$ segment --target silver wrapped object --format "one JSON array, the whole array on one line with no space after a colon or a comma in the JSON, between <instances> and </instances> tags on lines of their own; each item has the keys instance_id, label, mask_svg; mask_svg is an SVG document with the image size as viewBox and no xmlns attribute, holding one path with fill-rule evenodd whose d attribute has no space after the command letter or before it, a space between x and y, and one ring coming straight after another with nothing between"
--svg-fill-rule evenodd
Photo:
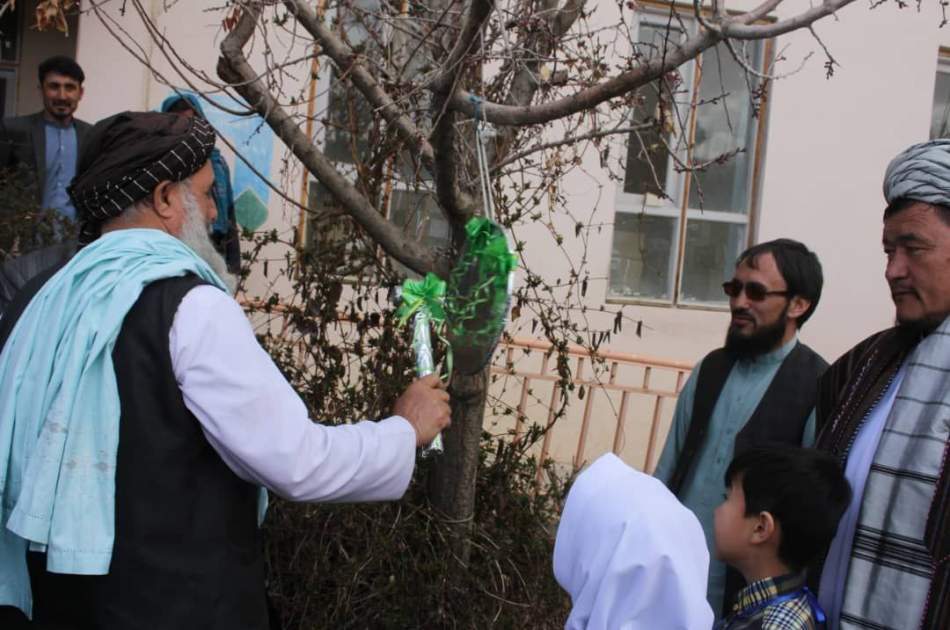
<instances>
[{"instance_id":1,"label":"silver wrapped object","mask_svg":"<svg viewBox=\"0 0 950 630\"><path fill-rule=\"evenodd\" d=\"M412 344L416 357L416 366L417 376L421 378L432 374L435 370L431 340L430 325L430 317L428 312L425 308L421 308L415 314L413 320L413 337ZM423 449L423 456L440 454L444 451L441 433L434 438L431 444Z\"/></svg>"}]
</instances>

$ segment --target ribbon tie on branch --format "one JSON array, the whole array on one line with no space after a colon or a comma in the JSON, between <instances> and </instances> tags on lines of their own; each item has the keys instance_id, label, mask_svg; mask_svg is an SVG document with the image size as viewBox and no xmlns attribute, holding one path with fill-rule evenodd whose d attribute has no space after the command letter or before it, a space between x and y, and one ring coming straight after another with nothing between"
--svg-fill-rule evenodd
<instances>
[{"instance_id":1,"label":"ribbon tie on branch","mask_svg":"<svg viewBox=\"0 0 950 630\"><path fill-rule=\"evenodd\" d=\"M445 322L444 298L446 291L446 283L437 276L430 272L421 280L406 279L402 286L402 303L397 311L396 315L401 325L405 325L420 309L426 309L430 319L437 329Z\"/></svg>"}]
</instances>

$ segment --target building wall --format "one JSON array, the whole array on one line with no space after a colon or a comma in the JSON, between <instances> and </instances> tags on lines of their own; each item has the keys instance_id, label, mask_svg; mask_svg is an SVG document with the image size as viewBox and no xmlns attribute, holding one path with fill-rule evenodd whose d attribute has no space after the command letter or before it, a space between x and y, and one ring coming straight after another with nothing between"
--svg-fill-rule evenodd
<instances>
[{"instance_id":1,"label":"building wall","mask_svg":"<svg viewBox=\"0 0 950 630\"><path fill-rule=\"evenodd\" d=\"M881 229L884 204L881 188L885 166L901 150L928 137L939 45L949 40L950 32L938 29L936 12L902 10L888 4L872 11L859 2L842 10L839 22L827 21L818 28L841 66L828 81L819 63L813 63L806 71L774 85L759 239L788 235L812 245L824 264L826 284L820 307L802 336L828 359L836 357L862 337L893 322L893 309L883 275L885 261L881 246ZM805 35L796 34L783 38L798 49L816 49L816 44Z\"/></svg>"},{"instance_id":2,"label":"building wall","mask_svg":"<svg viewBox=\"0 0 950 630\"><path fill-rule=\"evenodd\" d=\"M785 71L795 68L805 55L815 53L800 72L774 83L768 103L767 128L755 241L791 236L814 248L823 263L826 281L821 304L801 337L830 361L871 332L890 325L893 312L883 274L884 260L880 244L882 210L881 181L887 162L904 147L927 138L939 45L950 44L950 31L938 30L939 8L924 6L920 12L886 4L872 11L858 1L815 26L839 64L832 79L826 79L820 45L805 32L779 37L774 49L786 51ZM592 327L609 328L612 317L595 312L606 299L617 183L610 180L593 151L586 153L582 166L560 182L570 212L602 227L574 238L573 220L561 212L549 217L565 236L566 257L553 246L547 226L537 224L519 228L516 237L527 242L527 263L551 280L565 277L574 261L585 255L592 275L585 303L592 310L585 315ZM79 112L90 121L124 109L155 108L170 90L119 46L96 17L85 15L79 29L77 57L87 72L87 93ZM611 350L694 362L721 343L729 317L725 309L662 307L630 303L623 308L630 321L609 343ZM177 3L168 15L160 12L160 1L149 4L160 27L166 27L176 51L213 78L222 30L197 3ZM284 162L285 149L276 140L270 164L257 164L291 197L299 199L303 176L294 161ZM172 73L136 18L118 18L124 29L167 79L180 86L186 82ZM268 196L270 215L264 228L290 231L299 222L299 211L276 194ZM807 9L808 0L790 0L781 6L779 19ZM595 19L609 25L617 10L614 3L600 3ZM510 327L514 335L530 335L530 317ZM594 424L590 441L596 444L609 443ZM265 289L268 281L259 276L251 292ZM638 336L634 321L644 322ZM225 147L225 154L233 164L234 155ZM613 421L606 417L601 424L609 428ZM570 453L571 445L558 448Z\"/></svg>"},{"instance_id":3,"label":"building wall","mask_svg":"<svg viewBox=\"0 0 950 630\"><path fill-rule=\"evenodd\" d=\"M818 311L802 331L802 339L831 361L866 335L892 324L893 310L883 277L884 259L880 243L881 221L884 204L881 192L882 175L889 160L907 145L927 139L939 45L950 42L950 32L938 30L939 16L935 11L900 10L889 4L870 11L864 3L854 3L840 12L837 20L824 20L815 27L839 64L832 79L826 79L821 48L805 31L777 38L775 50L786 50L786 70L793 69L808 52L815 52L802 71L775 82L770 97L761 196L754 240L759 242L785 236L803 241L819 255L825 271L825 288ZM724 310L632 304L624 308L633 319L643 319L642 337L635 336L633 325L610 341L614 350L693 361L721 344L729 316ZM582 172L572 173L563 185L575 211L593 205L592 223L612 221L616 189L594 155L588 155ZM586 249L592 274L603 279L591 282L588 304L595 307L604 301L612 238L610 227L590 235ZM553 264L549 252L528 250L555 275L566 273L567 263ZM567 236L567 249L581 252L581 239ZM526 232L529 241L544 241L543 229ZM802 9L802 2L783 8L786 15Z\"/></svg>"}]
</instances>

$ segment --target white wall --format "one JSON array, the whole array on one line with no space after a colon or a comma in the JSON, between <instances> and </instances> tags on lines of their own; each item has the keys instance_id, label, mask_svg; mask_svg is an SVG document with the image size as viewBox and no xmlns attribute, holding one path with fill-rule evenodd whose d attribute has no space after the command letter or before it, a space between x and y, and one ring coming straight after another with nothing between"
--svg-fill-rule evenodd
<instances>
[{"instance_id":1,"label":"white wall","mask_svg":"<svg viewBox=\"0 0 950 630\"><path fill-rule=\"evenodd\" d=\"M883 278L883 260L879 242L883 202L880 191L883 171L890 158L907 145L925 139L928 130L938 46L950 36L938 29L938 8L900 10L890 3L870 11L865 3L857 2L815 26L841 66L826 80L821 49L809 35L797 32L778 39L777 51L788 45L789 69L810 51L816 53L801 72L772 85L757 241L785 236L802 240L816 251L824 264L826 283L821 305L803 333L803 339L831 360L866 335L889 324L893 312ZM79 114L91 121L124 109L154 108L169 91L123 49L93 16L86 15L79 26L77 57L87 73L86 94ZM609 344L614 350L694 361L721 343L729 315L723 311L628 305L624 312L645 322L642 338L635 337L632 324ZM596 309L604 300L610 256L615 190L594 155L587 154L583 172L574 172L561 183L571 210L582 219L608 224L598 233L590 233L587 252L592 277L586 304ZM148 5L180 53L213 78L222 30L201 3L176 3L169 14L160 13L161 1ZM553 251L550 236L541 225L521 229L517 237L529 241L528 258L552 280L568 272L567 260ZM181 86L134 16L119 18L114 8L110 11L165 75ZM272 195L270 227L288 228L297 222L297 210ZM778 17L787 16L808 6L807 0L789 0ZM283 190L296 199L301 181L296 176L283 179ZM560 213L551 219L572 236L573 220ZM580 254L582 240L568 236L565 246L573 258ZM610 21L616 9L610 2L598 9L599 21ZM278 174L284 152L278 142L271 171ZM593 326L607 327L610 318L590 314Z\"/></svg>"},{"instance_id":2,"label":"white wall","mask_svg":"<svg viewBox=\"0 0 950 630\"><path fill-rule=\"evenodd\" d=\"M883 276L884 258L880 242L884 203L881 188L885 166L899 151L928 137L938 50L941 40L949 34L938 30L936 8L925 6L923 11L900 10L890 3L871 11L862 3L854 3L841 12L839 21L824 21L818 29L841 66L830 80L825 79L820 63L812 63L806 71L776 83L773 93L759 235L760 241L785 235L804 241L817 252L825 267L825 291L819 309L804 330L804 339L830 359L837 356L866 334L892 324L893 308ZM797 50L818 48L806 33L783 37L778 46L789 43Z\"/></svg>"},{"instance_id":3,"label":"white wall","mask_svg":"<svg viewBox=\"0 0 950 630\"><path fill-rule=\"evenodd\" d=\"M806 31L779 37L775 50L786 48L786 69L793 69L808 52L815 52L802 71L774 83L770 97L766 147L756 242L785 236L801 240L818 253L825 271L825 288L819 308L802 332L802 339L831 361L868 334L892 324L893 309L883 277L884 258L880 246L881 218L884 206L881 187L884 170L890 159L907 146L927 139L939 45L950 42L950 31L938 29L939 9L925 5L921 12L888 4L870 11L865 3L856 2L838 13L838 20L826 19L815 27L839 64L832 79L825 78L823 51ZM613 350L694 361L721 344L728 318L727 313L682 308L633 305L628 312L645 320L644 337L638 339L628 331L610 343ZM591 159L584 164L591 177L572 175L573 183L564 183L578 199L577 208L598 196L596 216L606 223L613 215L614 185ZM589 247L593 275L607 276L612 234L607 229ZM606 295L606 282L592 284L592 305ZM806 2L782 4L782 17L808 6Z\"/></svg>"}]
</instances>

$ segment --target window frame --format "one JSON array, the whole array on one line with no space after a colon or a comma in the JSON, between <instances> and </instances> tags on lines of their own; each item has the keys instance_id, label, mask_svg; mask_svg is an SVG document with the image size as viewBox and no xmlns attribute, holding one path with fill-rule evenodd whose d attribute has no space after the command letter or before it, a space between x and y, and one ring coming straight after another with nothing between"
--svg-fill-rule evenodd
<instances>
[{"instance_id":1,"label":"window frame","mask_svg":"<svg viewBox=\"0 0 950 630\"><path fill-rule=\"evenodd\" d=\"M719 223L742 224L747 226L744 247L751 246L756 240L761 209L762 177L766 147L772 81L768 81L769 87L761 99L759 115L754 121L755 133L750 162L748 189L749 208L747 213L692 209L688 207L693 173L677 173L672 166L672 157L668 158L666 189L679 197L678 204L664 198L659 204L650 203L650 194L628 193L624 191L625 181L617 182L614 198L614 221L620 213L636 216L665 216L676 220L671 248L668 254L668 263L672 275L671 298L659 298L615 295L611 292L610 267L612 263L608 261L605 302L613 304L630 304L658 307L713 311L729 311L728 301L708 302L686 300L681 296L685 264L687 230L690 219L702 219ZM644 25L663 27L679 24L670 20L670 11L675 10L686 27L685 37L694 34L698 25L692 6L654 2L647 0L638 16L636 38L630 45L639 43L640 28ZM688 129L689 139L686 146L691 146L695 138L697 119L695 114L702 75L702 57L698 56L680 67L685 89L689 90L689 115L684 128L678 120L675 133L682 134L684 129ZM774 59L774 39L761 40L760 68L768 68ZM610 247L612 252L614 234L612 230ZM678 151L679 159L685 156Z\"/></svg>"},{"instance_id":2,"label":"window frame","mask_svg":"<svg viewBox=\"0 0 950 630\"><path fill-rule=\"evenodd\" d=\"M938 49L937 62L934 79L934 94L931 98L931 123L932 125L934 112L933 108L935 104L933 99L936 95L936 82L938 75L942 74L950 76L950 47L940 46ZM948 119L950 119L950 106L949 104L946 111ZM950 129L950 120L948 120L947 125ZM930 133L928 132L928 139L935 139L930 137Z\"/></svg>"},{"instance_id":3,"label":"window frame","mask_svg":"<svg viewBox=\"0 0 950 630\"><path fill-rule=\"evenodd\" d=\"M324 117L330 116L330 102L335 74L335 70L331 63L321 69L319 56L312 61L306 130L307 137L311 138L320 149L326 153L327 136L326 125L314 125L318 112L322 112ZM381 210L385 219L392 220L393 210L393 200L398 192L424 194L436 199L436 192L432 187L424 185L429 179L421 176L419 185L407 183L400 173L399 156L393 156L386 165L386 181L380 192L380 198L372 201ZM309 207L311 186L319 181L303 168L300 196L301 205L297 235L297 246L303 250L314 245L309 224L309 211L303 208ZM355 180L356 165L350 161L333 159L327 154L327 159L350 181ZM388 255L379 244L373 243L375 256L380 263L384 263L388 257L394 269L414 273L410 270L404 269L398 261ZM336 13L336 8L327 9L327 17L332 20ZM354 283L359 279L348 275L343 282ZM428 231L432 220L422 221ZM428 233L421 238L428 238ZM349 221L356 221L348 217Z\"/></svg>"}]
</instances>

